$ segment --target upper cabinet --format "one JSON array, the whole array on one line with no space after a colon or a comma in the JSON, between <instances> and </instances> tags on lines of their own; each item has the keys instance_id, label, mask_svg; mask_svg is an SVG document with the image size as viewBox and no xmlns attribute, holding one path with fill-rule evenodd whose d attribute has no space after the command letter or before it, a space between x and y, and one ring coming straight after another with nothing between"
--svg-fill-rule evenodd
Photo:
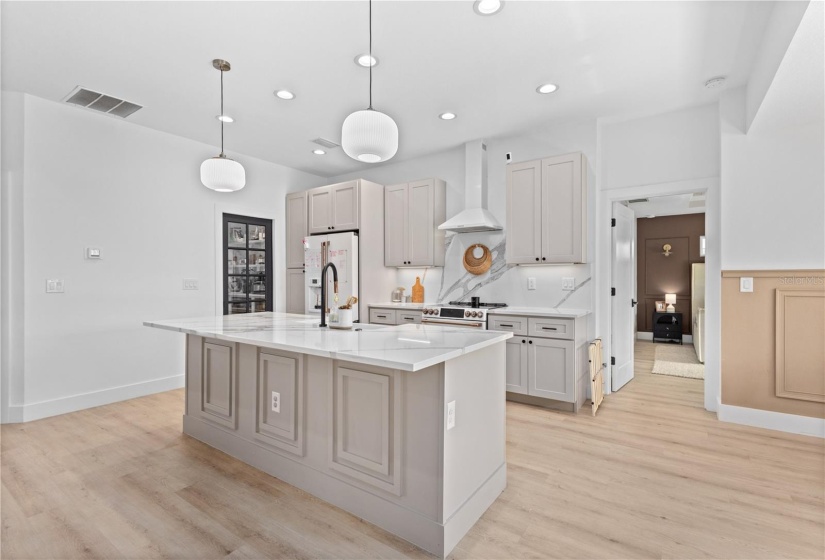
<instances>
[{"instance_id":1,"label":"upper cabinet","mask_svg":"<svg viewBox=\"0 0 825 560\"><path fill-rule=\"evenodd\" d=\"M286 268L300 268L304 267L304 254L305 254L303 241L307 234L307 192L292 193L287 195L285 204L286 208Z\"/></svg>"},{"instance_id":2,"label":"upper cabinet","mask_svg":"<svg viewBox=\"0 0 825 560\"><path fill-rule=\"evenodd\" d=\"M385 187L384 204L385 247L384 264L389 267L420 266L443 266L445 255L444 232L437 227L446 220L446 183L439 179L424 179Z\"/></svg>"},{"instance_id":3,"label":"upper cabinet","mask_svg":"<svg viewBox=\"0 0 825 560\"><path fill-rule=\"evenodd\" d=\"M508 165L507 170L507 226L506 251L508 264L586 263L587 197L587 160L581 152Z\"/></svg>"},{"instance_id":4,"label":"upper cabinet","mask_svg":"<svg viewBox=\"0 0 825 560\"><path fill-rule=\"evenodd\" d=\"M359 228L359 180L355 180L308 190L308 230L309 234L355 230Z\"/></svg>"}]
</instances>

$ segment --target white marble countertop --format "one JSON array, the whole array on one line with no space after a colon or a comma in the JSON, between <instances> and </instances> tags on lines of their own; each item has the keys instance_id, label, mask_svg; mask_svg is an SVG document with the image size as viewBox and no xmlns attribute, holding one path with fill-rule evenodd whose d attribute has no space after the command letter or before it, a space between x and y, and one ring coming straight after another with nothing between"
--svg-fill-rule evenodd
<instances>
[{"instance_id":1,"label":"white marble countertop","mask_svg":"<svg viewBox=\"0 0 825 560\"><path fill-rule=\"evenodd\" d=\"M420 310L426 307L431 307L437 304L426 303L398 302L384 302L382 303L368 303L368 307L391 309L401 309Z\"/></svg>"},{"instance_id":2,"label":"white marble countertop","mask_svg":"<svg viewBox=\"0 0 825 560\"><path fill-rule=\"evenodd\" d=\"M506 340L512 337L512 333L430 325L407 324L398 326L355 324L353 330L320 329L318 317L280 313L262 313L152 321L144 321L145 326L251 345L409 371L417 371Z\"/></svg>"},{"instance_id":3,"label":"white marble countertop","mask_svg":"<svg viewBox=\"0 0 825 560\"><path fill-rule=\"evenodd\" d=\"M563 308L527 307L506 307L489 310L488 314L523 316L549 317L560 318L576 318L583 317L593 312L583 309Z\"/></svg>"}]
</instances>

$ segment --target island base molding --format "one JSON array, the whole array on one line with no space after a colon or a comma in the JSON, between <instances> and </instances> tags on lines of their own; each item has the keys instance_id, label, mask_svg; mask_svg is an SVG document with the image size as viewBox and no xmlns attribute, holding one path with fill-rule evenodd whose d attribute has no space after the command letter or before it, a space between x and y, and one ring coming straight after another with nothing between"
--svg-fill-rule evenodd
<instances>
[{"instance_id":1,"label":"island base molding","mask_svg":"<svg viewBox=\"0 0 825 560\"><path fill-rule=\"evenodd\" d=\"M352 514L412 543L432 554L445 558L467 532L506 488L506 464L502 464L478 490L443 524L387 501L381 497L364 492L358 488L263 448L254 442L246 441L235 437L227 438L226 432L201 420L185 415L183 421L184 433L202 442Z\"/></svg>"}]
</instances>

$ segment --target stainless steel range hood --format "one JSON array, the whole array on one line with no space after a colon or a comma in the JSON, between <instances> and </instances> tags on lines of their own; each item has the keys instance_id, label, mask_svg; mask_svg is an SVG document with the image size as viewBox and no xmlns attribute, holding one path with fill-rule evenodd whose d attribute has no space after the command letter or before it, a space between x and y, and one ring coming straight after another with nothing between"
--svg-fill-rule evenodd
<instances>
[{"instance_id":1,"label":"stainless steel range hood","mask_svg":"<svg viewBox=\"0 0 825 560\"><path fill-rule=\"evenodd\" d=\"M487 190L487 155L486 146L482 139L465 143L465 208L457 214L440 225L438 229L462 233L492 231L498 231L504 228L486 208Z\"/></svg>"}]
</instances>

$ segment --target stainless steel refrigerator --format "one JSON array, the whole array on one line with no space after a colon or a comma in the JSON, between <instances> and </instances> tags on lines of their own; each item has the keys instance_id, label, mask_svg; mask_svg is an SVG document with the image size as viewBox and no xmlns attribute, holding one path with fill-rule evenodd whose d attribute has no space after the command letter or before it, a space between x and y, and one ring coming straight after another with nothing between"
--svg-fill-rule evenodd
<instances>
[{"instance_id":1,"label":"stainless steel refrigerator","mask_svg":"<svg viewBox=\"0 0 825 560\"><path fill-rule=\"evenodd\" d=\"M327 309L333 309L336 305L343 305L351 295L359 298L359 288L358 273L359 269L358 236L354 231L324 235L313 235L308 238L308 247L306 251L306 278L307 284L305 313L321 315L321 278L322 268L331 261L336 268L338 276L339 300L337 304L334 301L332 268L327 270ZM359 320L359 306L354 306L353 313L353 320Z\"/></svg>"}]
</instances>

